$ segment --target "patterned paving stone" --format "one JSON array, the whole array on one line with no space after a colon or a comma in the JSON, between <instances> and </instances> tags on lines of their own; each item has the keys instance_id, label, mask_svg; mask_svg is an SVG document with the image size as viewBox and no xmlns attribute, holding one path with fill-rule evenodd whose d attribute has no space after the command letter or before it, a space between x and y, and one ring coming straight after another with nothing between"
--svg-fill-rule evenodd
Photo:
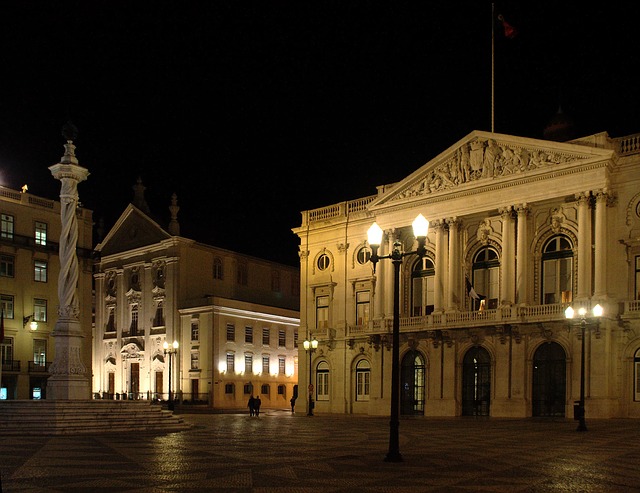
<instances>
[{"instance_id":1,"label":"patterned paving stone","mask_svg":"<svg viewBox=\"0 0 640 493\"><path fill-rule=\"evenodd\" d=\"M390 464L383 460L388 450L389 418L317 415L312 418L278 411L270 411L256 419L241 414L182 415L195 425L191 430L164 435L126 434L83 436L0 437L0 474L3 492L200 492L213 491L247 493L371 492L382 493L412 492L523 492L640 492L640 423L633 420L590 420L588 433L577 433L573 420L503 419L472 418L444 419L402 419L400 429L400 447L404 461Z\"/></svg>"}]
</instances>

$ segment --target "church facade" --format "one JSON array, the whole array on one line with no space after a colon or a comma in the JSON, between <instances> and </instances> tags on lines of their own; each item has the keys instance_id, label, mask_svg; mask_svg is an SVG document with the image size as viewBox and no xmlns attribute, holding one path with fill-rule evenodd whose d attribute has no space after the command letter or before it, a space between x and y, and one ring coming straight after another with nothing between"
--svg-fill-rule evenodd
<instances>
[{"instance_id":1,"label":"church facade","mask_svg":"<svg viewBox=\"0 0 640 493\"><path fill-rule=\"evenodd\" d=\"M296 268L264 260L197 242L180 236L177 220L177 200L174 195L171 207L172 219L166 230L151 218L141 194L144 188L139 181L137 188L137 196L96 249L98 256L94 272L95 284L95 323L93 343L93 392L97 398L122 399L147 399L185 404L203 404L216 409L245 409L250 395L260 395L264 407L288 408L290 399L297 391L297 338L299 322L299 274Z\"/></svg>"},{"instance_id":2,"label":"church facade","mask_svg":"<svg viewBox=\"0 0 640 493\"><path fill-rule=\"evenodd\" d=\"M572 417L582 393L588 418L640 417L640 135L612 139L604 132L564 143L474 131L397 183L379 186L373 195L302 212L302 224L292 231L300 238L300 337L319 342L315 352L299 347L300 385L316 412L379 415L390 414L394 296L398 295L400 414L418 416ZM420 213L430 222L424 252L419 249L410 225ZM375 221L384 232L377 254L381 258L374 267L367 232ZM387 257L395 252L401 255L398 280L394 285L396 261ZM604 309L601 317L590 311L597 305ZM575 318L566 318L569 306L576 312Z\"/></svg>"}]
</instances>

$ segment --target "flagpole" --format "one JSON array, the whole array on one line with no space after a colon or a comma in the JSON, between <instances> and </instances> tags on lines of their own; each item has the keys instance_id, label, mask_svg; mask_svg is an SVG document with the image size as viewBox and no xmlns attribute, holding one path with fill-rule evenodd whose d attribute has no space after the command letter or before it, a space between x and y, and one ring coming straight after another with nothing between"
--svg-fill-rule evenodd
<instances>
[{"instance_id":1,"label":"flagpole","mask_svg":"<svg viewBox=\"0 0 640 493\"><path fill-rule=\"evenodd\" d=\"M492 1L491 12L491 133L494 133L494 103L495 81L494 82L495 64L494 58L495 56L494 44L495 32L494 34L495 26L495 5Z\"/></svg>"}]
</instances>

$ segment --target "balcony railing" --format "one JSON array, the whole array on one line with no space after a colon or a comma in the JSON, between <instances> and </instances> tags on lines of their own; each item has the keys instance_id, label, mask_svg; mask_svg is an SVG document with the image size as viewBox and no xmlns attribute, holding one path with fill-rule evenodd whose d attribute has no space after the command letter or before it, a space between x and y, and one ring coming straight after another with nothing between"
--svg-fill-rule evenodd
<instances>
[{"instance_id":1,"label":"balcony railing","mask_svg":"<svg viewBox=\"0 0 640 493\"><path fill-rule=\"evenodd\" d=\"M459 329L507 324L531 324L547 322L561 322L566 321L564 310L570 305L566 304L550 304L514 307L508 306L478 311L462 311L439 313L434 313L425 316L409 317L400 317L400 332L408 332ZM367 334L386 333L391 331L392 325L392 319L377 319L371 321L366 325L352 325L348 327L346 336L351 337ZM629 301L622 303L622 318L640 317L640 300L636 301ZM331 329L325 329L314 332L317 337L326 337Z\"/></svg>"},{"instance_id":2,"label":"balcony railing","mask_svg":"<svg viewBox=\"0 0 640 493\"><path fill-rule=\"evenodd\" d=\"M6 360L2 362L2 371L5 372L20 372L21 365L20 364L20 360Z\"/></svg>"}]
</instances>

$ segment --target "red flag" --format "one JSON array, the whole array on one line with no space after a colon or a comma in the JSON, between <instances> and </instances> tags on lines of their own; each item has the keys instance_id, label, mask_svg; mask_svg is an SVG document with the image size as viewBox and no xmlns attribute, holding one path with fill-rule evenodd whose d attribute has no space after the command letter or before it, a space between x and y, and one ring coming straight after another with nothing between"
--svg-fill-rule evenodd
<instances>
[{"instance_id":1,"label":"red flag","mask_svg":"<svg viewBox=\"0 0 640 493\"><path fill-rule=\"evenodd\" d=\"M515 28L511 25L505 20L503 15L498 15L498 19L501 23L504 29L504 34L506 38L512 39L516 37L518 33L517 29Z\"/></svg>"}]
</instances>

